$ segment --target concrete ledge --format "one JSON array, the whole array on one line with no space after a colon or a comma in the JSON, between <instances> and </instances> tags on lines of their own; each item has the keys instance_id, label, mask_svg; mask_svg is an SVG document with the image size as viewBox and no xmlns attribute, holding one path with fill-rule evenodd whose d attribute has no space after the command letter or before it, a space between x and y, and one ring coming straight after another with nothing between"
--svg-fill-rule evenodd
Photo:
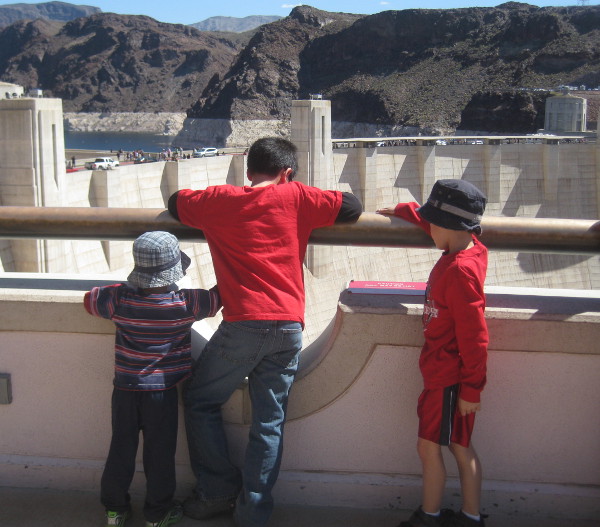
<instances>
[{"instance_id":1,"label":"concrete ledge","mask_svg":"<svg viewBox=\"0 0 600 527\"><path fill-rule=\"evenodd\" d=\"M107 334L114 334L114 325L110 321L90 316L83 307L83 295L94 286L109 285L124 279L105 275L81 275L74 279L67 275L54 274L44 275L29 273L0 273L0 304L2 308L2 317L0 317L0 331L51 332Z\"/></svg>"},{"instance_id":2,"label":"concrete ledge","mask_svg":"<svg viewBox=\"0 0 600 527\"><path fill-rule=\"evenodd\" d=\"M423 299L421 295L366 294L353 293L346 290L340 296L336 315L322 336L303 350L298 379L289 402L289 419L301 418L329 405L352 385L366 365L377 345L392 345L421 347L423 342L421 318ZM486 314L490 335L490 350L588 354L600 355L600 292L580 290L487 287L486 292L487 301ZM114 326L110 321L90 316L82 307L83 293L94 286L115 283L119 277L81 276L76 279L55 275L41 275L21 273L2 273L0 277L0 300L4 314L0 319L0 331L18 331L114 334ZM241 409L229 404L228 417L238 424L248 423L250 403L246 387L242 386ZM202 347L208 335L205 325L199 325L194 335L195 348ZM577 324L577 331L567 330L565 325ZM46 316L51 309L52 317ZM201 350L195 349L196 356Z\"/></svg>"},{"instance_id":3,"label":"concrete ledge","mask_svg":"<svg viewBox=\"0 0 600 527\"><path fill-rule=\"evenodd\" d=\"M301 361L302 370L290 401L289 410L290 419L300 418L329 405L349 388L360 374L377 345L422 346L423 338L421 319L423 296L383 294L356 294L346 290L341 294L335 319L325 342L316 342L302 352L311 361L308 365ZM490 333L490 350L591 354L600 355L600 293L596 291L558 290L490 287L486 289L487 304L486 317ZM567 331L564 324L577 324L577 329ZM303 376L304 371L311 372Z\"/></svg>"}]
</instances>

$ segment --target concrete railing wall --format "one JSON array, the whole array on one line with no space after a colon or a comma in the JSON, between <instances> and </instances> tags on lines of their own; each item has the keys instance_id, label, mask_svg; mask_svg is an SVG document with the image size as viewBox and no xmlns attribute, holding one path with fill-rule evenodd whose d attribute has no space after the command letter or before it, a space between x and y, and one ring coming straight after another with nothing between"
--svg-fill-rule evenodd
<instances>
[{"instance_id":1,"label":"concrete railing wall","mask_svg":"<svg viewBox=\"0 0 600 527\"><path fill-rule=\"evenodd\" d=\"M527 515L543 510L545 515L569 518L597 518L600 495L600 423L597 412L600 402L600 352L600 295L594 292L531 290L487 287L487 318L490 331L488 378L473 440L484 466L483 511ZM415 450L417 428L416 401L422 385L417 362L422 339L422 298L396 295L367 295L345 292L333 300L335 315L328 339L303 354L301 376L291 393L282 472L276 487L276 497L280 502L338 506L415 508L420 500L420 465ZM0 276L0 373L11 374L12 403L0 405L0 486L62 488L97 491L110 437L110 399L114 359L114 328L110 322L87 315L82 306L83 292L96 284L106 283L106 276L84 276L24 275L9 273ZM241 387L224 408L233 457L241 462L246 440L249 410L246 391ZM178 493L185 496L192 485L182 420L177 453ZM450 481L445 504L458 508L456 471L449 462ZM144 480L141 464L133 484L134 494L143 494ZM204 332L207 328L199 323L197 331ZM196 346L203 340L196 334Z\"/></svg>"}]
</instances>

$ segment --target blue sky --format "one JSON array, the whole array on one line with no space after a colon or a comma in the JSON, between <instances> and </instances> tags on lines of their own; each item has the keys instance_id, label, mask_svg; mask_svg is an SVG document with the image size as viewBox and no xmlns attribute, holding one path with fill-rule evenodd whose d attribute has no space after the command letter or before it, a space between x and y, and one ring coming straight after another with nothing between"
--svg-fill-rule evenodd
<instances>
[{"instance_id":1,"label":"blue sky","mask_svg":"<svg viewBox=\"0 0 600 527\"><path fill-rule=\"evenodd\" d=\"M302 3L271 0L222 0L218 1L178 0L173 3L155 0L99 0L83 1L79 0L70 3L96 6L105 12L113 12L121 14L144 14L163 22L191 24L213 16L222 16L243 17L251 15L272 15L287 16L293 7ZM425 2L416 0L314 0L306 4L326 11L369 14L387 10L396 10L420 8L430 9L470 7L491 7L501 4L504 0L490 1L450 0ZM542 2L530 1L526 3L539 6L559 6L578 5L582 0L547 0ZM0 6L18 3L39 3L38 1L16 0L8 1L0 0ZM583 0L589 5L598 5L598 0Z\"/></svg>"}]
</instances>

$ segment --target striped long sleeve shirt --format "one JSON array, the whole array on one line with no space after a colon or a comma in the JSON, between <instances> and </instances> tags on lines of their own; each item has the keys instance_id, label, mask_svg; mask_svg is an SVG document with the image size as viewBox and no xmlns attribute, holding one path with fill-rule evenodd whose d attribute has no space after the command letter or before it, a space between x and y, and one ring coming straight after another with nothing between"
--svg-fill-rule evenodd
<instances>
[{"instance_id":1,"label":"striped long sleeve shirt","mask_svg":"<svg viewBox=\"0 0 600 527\"><path fill-rule=\"evenodd\" d=\"M216 286L210 290L196 289L184 289L155 294L146 294L125 284L114 285L94 288L84 296L84 306L90 314L112 320L116 327L115 344L115 369L114 386L120 389L138 391L161 390L169 389L189 376L191 372L191 327L195 321L215 315L221 307L221 300Z\"/></svg>"}]
</instances>

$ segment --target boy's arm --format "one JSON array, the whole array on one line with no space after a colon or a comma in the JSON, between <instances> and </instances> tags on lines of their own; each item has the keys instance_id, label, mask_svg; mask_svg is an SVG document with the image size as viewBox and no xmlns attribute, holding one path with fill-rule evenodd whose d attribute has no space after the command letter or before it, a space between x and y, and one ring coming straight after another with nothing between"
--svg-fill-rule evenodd
<instances>
[{"instance_id":1,"label":"boy's arm","mask_svg":"<svg viewBox=\"0 0 600 527\"><path fill-rule=\"evenodd\" d=\"M342 192L342 202L335 221L337 223L356 222L362 213L362 204L352 193L346 192ZM178 191L171 195L168 201L168 211L176 220L181 221L180 207L181 203L178 204L178 200L181 192L190 192L188 191ZM196 191L195 194L199 192L201 191Z\"/></svg>"},{"instance_id":2,"label":"boy's arm","mask_svg":"<svg viewBox=\"0 0 600 527\"><path fill-rule=\"evenodd\" d=\"M390 207L379 209L375 212L382 215L393 215L418 226L422 228L427 234L431 234L430 224L426 220L422 219L416 211L420 206L417 202L409 202L407 203L399 203L394 208Z\"/></svg>"},{"instance_id":3,"label":"boy's arm","mask_svg":"<svg viewBox=\"0 0 600 527\"><path fill-rule=\"evenodd\" d=\"M90 292L86 292L84 296L84 301L83 299L84 307L89 314L93 315L92 311L91 311Z\"/></svg>"},{"instance_id":4,"label":"boy's arm","mask_svg":"<svg viewBox=\"0 0 600 527\"><path fill-rule=\"evenodd\" d=\"M203 191L193 191L189 189L183 189L176 192L169 197L167 208L169 213L177 220L187 225L194 226L185 220L184 216L186 216L186 211L185 206L189 203L190 199L186 200L183 198L192 198L201 196ZM190 215L188 210L187 216Z\"/></svg>"},{"instance_id":5,"label":"boy's arm","mask_svg":"<svg viewBox=\"0 0 600 527\"><path fill-rule=\"evenodd\" d=\"M185 189L181 189L170 196L167 206L169 213L177 220L183 224L194 228L203 229L205 219L207 215L206 210L213 197L218 190L218 186L199 190Z\"/></svg>"},{"instance_id":6,"label":"boy's arm","mask_svg":"<svg viewBox=\"0 0 600 527\"><path fill-rule=\"evenodd\" d=\"M119 300L119 292L122 284L114 284L109 286L95 287L85 294L83 301L84 307L89 314L107 319L111 319L114 313Z\"/></svg>"},{"instance_id":7,"label":"boy's arm","mask_svg":"<svg viewBox=\"0 0 600 527\"><path fill-rule=\"evenodd\" d=\"M222 303L218 288L218 284L209 290L210 302L210 306L209 317L215 316L222 307Z\"/></svg>"},{"instance_id":8,"label":"boy's arm","mask_svg":"<svg viewBox=\"0 0 600 527\"><path fill-rule=\"evenodd\" d=\"M475 403L466 401L459 397L458 402L458 411L461 416L465 416L471 413L478 412L481 408L481 403L479 402Z\"/></svg>"},{"instance_id":9,"label":"boy's arm","mask_svg":"<svg viewBox=\"0 0 600 527\"><path fill-rule=\"evenodd\" d=\"M169 197L168 204L168 211L176 220L180 221L179 216L177 209L177 200L179 192L180 191L177 191Z\"/></svg>"},{"instance_id":10,"label":"boy's arm","mask_svg":"<svg viewBox=\"0 0 600 527\"><path fill-rule=\"evenodd\" d=\"M217 285L209 290L201 289L188 289L184 290L190 306L196 320L201 320L205 318L215 316L222 307L221 297L220 296Z\"/></svg>"},{"instance_id":11,"label":"boy's arm","mask_svg":"<svg viewBox=\"0 0 600 527\"><path fill-rule=\"evenodd\" d=\"M362 205L359 199L351 193L347 192L342 192L342 203L340 209L336 218L335 223L347 223L356 222L362 213Z\"/></svg>"},{"instance_id":12,"label":"boy's arm","mask_svg":"<svg viewBox=\"0 0 600 527\"><path fill-rule=\"evenodd\" d=\"M484 315L485 301L481 285L476 277L457 269L456 273L449 277L446 299L454 321L457 344L461 361L459 398L463 400L462 409L460 404L458 411L470 413L479 409L480 394L484 387L486 382L487 349L489 340L486 321Z\"/></svg>"}]
</instances>

